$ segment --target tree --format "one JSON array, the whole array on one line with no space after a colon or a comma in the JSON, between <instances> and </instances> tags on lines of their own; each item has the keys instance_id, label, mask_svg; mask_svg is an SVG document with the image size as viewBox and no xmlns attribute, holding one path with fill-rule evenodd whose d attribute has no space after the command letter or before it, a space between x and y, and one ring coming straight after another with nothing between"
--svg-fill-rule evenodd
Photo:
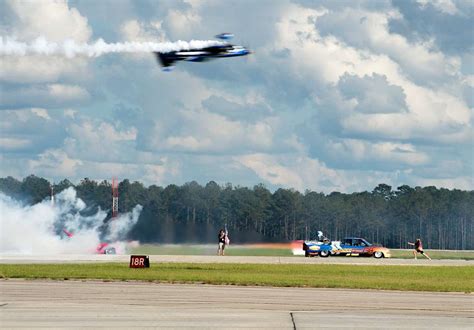
<instances>
[{"instance_id":1,"label":"tree","mask_svg":"<svg viewBox=\"0 0 474 330\"><path fill-rule=\"evenodd\" d=\"M50 183L46 179L38 177L34 175L31 175L23 179L20 189L20 193L24 195L29 203L35 204L40 202L50 195Z\"/></svg>"},{"instance_id":2,"label":"tree","mask_svg":"<svg viewBox=\"0 0 474 330\"><path fill-rule=\"evenodd\" d=\"M21 182L14 178L10 176L9 176L5 178L0 178L0 191L9 196L15 197L16 198L20 198L21 190Z\"/></svg>"},{"instance_id":3,"label":"tree","mask_svg":"<svg viewBox=\"0 0 474 330\"><path fill-rule=\"evenodd\" d=\"M138 221L130 234L130 238L146 242L174 243L179 242L214 242L218 229L227 225L235 242L262 241L283 241L314 238L319 229L332 239L340 239L346 236L361 236L392 248L407 248L406 242L421 237L427 248L454 249L474 249L474 191L451 190L442 188L400 186L394 191L391 186L381 183L370 192L355 192L350 194L333 192L328 195L307 190L304 194L292 189L278 189L272 193L262 183L251 188L230 185L221 186L211 180L204 187L193 181L180 186L172 184L165 187L154 185L146 187L140 182L124 179L119 185L119 212L130 212L138 203L144 207ZM46 179L30 175L20 182L12 177L0 178L0 191L15 198L20 198L31 204L40 202L49 196L49 183ZM111 184L105 180L99 183L86 177L75 187L78 195L89 207L84 212L96 213L98 207L109 211L111 207ZM75 185L65 179L53 186L56 193Z\"/></svg>"}]
</instances>

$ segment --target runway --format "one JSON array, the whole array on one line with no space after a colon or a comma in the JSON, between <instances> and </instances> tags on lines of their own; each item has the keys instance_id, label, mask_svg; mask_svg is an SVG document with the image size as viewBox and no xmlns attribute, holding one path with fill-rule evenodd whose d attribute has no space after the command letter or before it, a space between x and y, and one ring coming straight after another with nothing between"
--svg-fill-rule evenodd
<instances>
[{"instance_id":1,"label":"runway","mask_svg":"<svg viewBox=\"0 0 474 330\"><path fill-rule=\"evenodd\" d=\"M340 264L363 265L380 265L384 266L395 265L438 266L474 266L474 260L451 260L445 259L441 260L413 259L396 259L392 258L382 259L355 257L334 257L324 258L316 257L312 258L298 257L246 256L227 256L221 257L217 256L185 255L150 255L150 262L152 263L213 263L242 263L265 264ZM21 263L78 263L101 262L129 262L130 255L74 255L70 254L54 255L24 255L4 254L0 256L0 263L16 264Z\"/></svg>"},{"instance_id":2,"label":"runway","mask_svg":"<svg viewBox=\"0 0 474 330\"><path fill-rule=\"evenodd\" d=\"M22 327L27 328L37 327L56 328L94 327L121 328L144 327L175 328L251 328L265 329L349 328L382 328L386 329L409 328L442 329L451 328L472 328L474 324L474 295L459 293L432 293L362 290L220 286L204 285L181 285L133 282L50 281L36 280L0 280L0 328Z\"/></svg>"}]
</instances>

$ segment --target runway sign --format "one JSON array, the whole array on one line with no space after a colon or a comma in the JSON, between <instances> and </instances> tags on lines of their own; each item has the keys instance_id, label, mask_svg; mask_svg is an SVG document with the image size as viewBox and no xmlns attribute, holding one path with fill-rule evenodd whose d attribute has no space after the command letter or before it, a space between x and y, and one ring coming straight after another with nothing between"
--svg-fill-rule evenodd
<instances>
[{"instance_id":1,"label":"runway sign","mask_svg":"<svg viewBox=\"0 0 474 330\"><path fill-rule=\"evenodd\" d=\"M131 255L130 258L130 268L149 268L150 266L149 260L149 256L141 255Z\"/></svg>"}]
</instances>

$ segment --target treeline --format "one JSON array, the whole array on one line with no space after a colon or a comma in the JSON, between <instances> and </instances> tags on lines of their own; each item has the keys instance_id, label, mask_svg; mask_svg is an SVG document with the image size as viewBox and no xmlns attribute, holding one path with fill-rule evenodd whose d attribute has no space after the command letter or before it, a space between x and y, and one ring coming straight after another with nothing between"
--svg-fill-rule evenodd
<instances>
[{"instance_id":1,"label":"treeline","mask_svg":"<svg viewBox=\"0 0 474 330\"><path fill-rule=\"evenodd\" d=\"M370 192L365 191L348 194L336 192L326 194L310 191L302 193L291 189L279 189L273 193L261 184L251 188L228 185L221 186L212 181L203 186L193 182L178 186L173 184L163 187L152 185L146 188L142 183L123 180L119 185L119 213L128 212L138 203L144 207L137 224L130 233L130 238L146 242L176 243L187 242L215 242L218 229L227 225L232 240L236 243L270 241L284 241L315 238L318 230L322 230L331 239L340 239L346 236L359 236L392 248L406 248L406 241L412 241L418 237L422 238L425 246L434 249L474 249L473 230L474 206L474 191L451 190L433 187L411 187L404 185L394 190L389 185L380 184ZM37 203L50 196L50 181L31 175L20 181L10 177L0 179L0 191L28 203ZM85 178L77 186L66 179L53 185L55 194L72 185L77 190L78 196L90 206L111 210L111 183L107 181L98 182Z\"/></svg>"}]
</instances>

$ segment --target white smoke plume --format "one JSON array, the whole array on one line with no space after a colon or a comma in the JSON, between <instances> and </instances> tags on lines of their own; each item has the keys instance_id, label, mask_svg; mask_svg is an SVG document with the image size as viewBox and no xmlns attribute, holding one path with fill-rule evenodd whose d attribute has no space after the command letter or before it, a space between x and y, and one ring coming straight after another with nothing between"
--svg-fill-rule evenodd
<instances>
[{"instance_id":1,"label":"white smoke plume","mask_svg":"<svg viewBox=\"0 0 474 330\"><path fill-rule=\"evenodd\" d=\"M31 42L24 42L8 37L0 37L0 55L15 55L19 56L34 55L58 55L70 58L77 56L97 57L109 53L132 53L155 52L166 52L195 49L219 45L223 45L223 42L212 40L199 40L168 42L135 42L107 43L102 38L93 43L78 43L71 39L66 40L61 43L51 42L43 37L39 37Z\"/></svg>"},{"instance_id":2,"label":"white smoke plume","mask_svg":"<svg viewBox=\"0 0 474 330\"><path fill-rule=\"evenodd\" d=\"M131 212L121 215L116 219L109 222L109 226L104 230L103 226L107 213L100 209L92 215L83 215L91 212L82 200L78 198L75 189L71 187L56 195L54 204L47 200L31 206L23 204L5 195L0 192L0 254L94 254L99 243L107 242L110 246L115 248L118 253L125 253L126 242L124 241L128 232L136 223L143 207L137 205ZM63 230L73 234L71 238L67 236Z\"/></svg>"}]
</instances>

